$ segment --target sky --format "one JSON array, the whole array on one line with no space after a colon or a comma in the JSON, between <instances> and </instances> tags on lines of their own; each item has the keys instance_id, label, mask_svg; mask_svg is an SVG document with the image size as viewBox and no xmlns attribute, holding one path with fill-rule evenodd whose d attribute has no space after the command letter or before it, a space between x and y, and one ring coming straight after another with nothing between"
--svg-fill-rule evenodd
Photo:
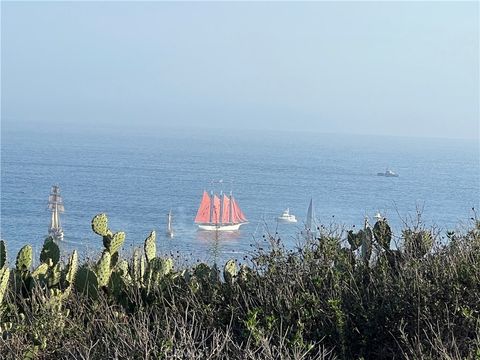
<instances>
[{"instance_id":1,"label":"sky","mask_svg":"<svg viewBox=\"0 0 480 360\"><path fill-rule=\"evenodd\" d=\"M86 129L157 132L170 128L184 129L270 130L479 139L479 2L107 2L1 2L1 131L57 128L78 131Z\"/></svg>"}]
</instances>

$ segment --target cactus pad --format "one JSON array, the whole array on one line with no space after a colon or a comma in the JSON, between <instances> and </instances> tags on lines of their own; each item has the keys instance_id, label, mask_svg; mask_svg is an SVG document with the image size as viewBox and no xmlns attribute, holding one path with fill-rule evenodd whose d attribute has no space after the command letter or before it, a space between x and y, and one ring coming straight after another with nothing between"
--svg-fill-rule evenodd
<instances>
[{"instance_id":1,"label":"cactus pad","mask_svg":"<svg viewBox=\"0 0 480 360\"><path fill-rule=\"evenodd\" d=\"M97 272L96 270L98 281L98 285L99 287L106 286L108 283L110 277L110 273L111 255L108 250L104 250L100 259L98 263L97 264Z\"/></svg>"},{"instance_id":2,"label":"cactus pad","mask_svg":"<svg viewBox=\"0 0 480 360\"><path fill-rule=\"evenodd\" d=\"M31 276L38 279L39 278L42 276L44 277L46 274L49 268L48 264L44 263L42 263L32 272Z\"/></svg>"},{"instance_id":3,"label":"cactus pad","mask_svg":"<svg viewBox=\"0 0 480 360\"><path fill-rule=\"evenodd\" d=\"M166 275L173 271L173 259L171 258L167 258L163 259L163 270L162 268L164 275Z\"/></svg>"},{"instance_id":4,"label":"cactus pad","mask_svg":"<svg viewBox=\"0 0 480 360\"><path fill-rule=\"evenodd\" d=\"M233 283L233 282L236 277L238 272L237 267L235 260L231 259L226 262L226 263L224 267L224 278L225 282L229 283Z\"/></svg>"},{"instance_id":5,"label":"cactus pad","mask_svg":"<svg viewBox=\"0 0 480 360\"><path fill-rule=\"evenodd\" d=\"M44 242L43 248L42 248L40 256L40 261L43 263L49 263L48 259L52 260L53 265L57 264L60 258L60 250L58 246L52 237L47 237Z\"/></svg>"},{"instance_id":6,"label":"cactus pad","mask_svg":"<svg viewBox=\"0 0 480 360\"><path fill-rule=\"evenodd\" d=\"M170 258L163 259L161 258L154 258L149 264L150 268L155 276L157 276L160 278L170 273L173 268L173 260Z\"/></svg>"},{"instance_id":7,"label":"cactus pad","mask_svg":"<svg viewBox=\"0 0 480 360\"><path fill-rule=\"evenodd\" d=\"M156 235L155 231L152 231L145 241L144 247L145 255L148 263L149 262L156 257Z\"/></svg>"},{"instance_id":8,"label":"cactus pad","mask_svg":"<svg viewBox=\"0 0 480 360\"><path fill-rule=\"evenodd\" d=\"M125 283L124 279L119 273L115 272L113 272L110 277L108 284L109 291L117 298L121 295L122 291L125 287Z\"/></svg>"},{"instance_id":9,"label":"cactus pad","mask_svg":"<svg viewBox=\"0 0 480 360\"><path fill-rule=\"evenodd\" d=\"M362 238L361 256L366 263L368 263L370 259L372 251L372 243L373 235L371 229L368 227L363 231Z\"/></svg>"},{"instance_id":10,"label":"cactus pad","mask_svg":"<svg viewBox=\"0 0 480 360\"><path fill-rule=\"evenodd\" d=\"M9 268L5 267L1 268L0 269L0 304L1 304L5 295L9 278L10 270Z\"/></svg>"},{"instance_id":11,"label":"cactus pad","mask_svg":"<svg viewBox=\"0 0 480 360\"><path fill-rule=\"evenodd\" d=\"M236 264L235 260L231 259L226 262L226 263L224 267L224 280L229 283L233 282L238 273L237 265Z\"/></svg>"},{"instance_id":12,"label":"cactus pad","mask_svg":"<svg viewBox=\"0 0 480 360\"><path fill-rule=\"evenodd\" d=\"M69 259L65 280L70 284L73 284L77 270L78 266L78 254L76 250L74 250L71 255Z\"/></svg>"},{"instance_id":13,"label":"cactus pad","mask_svg":"<svg viewBox=\"0 0 480 360\"><path fill-rule=\"evenodd\" d=\"M351 230L349 231L348 232L347 239L351 247L351 250L354 251L358 249L361 246L363 237L363 231L361 230L356 234Z\"/></svg>"},{"instance_id":14,"label":"cactus pad","mask_svg":"<svg viewBox=\"0 0 480 360\"><path fill-rule=\"evenodd\" d=\"M217 280L217 270L214 268L210 268L207 264L203 263L200 263L195 267L194 272L194 276L200 280L201 281L206 283L210 283Z\"/></svg>"},{"instance_id":15,"label":"cactus pad","mask_svg":"<svg viewBox=\"0 0 480 360\"><path fill-rule=\"evenodd\" d=\"M48 287L50 288L55 286L59 284L61 277L61 265L62 264L58 263L53 267L51 268L47 278Z\"/></svg>"},{"instance_id":16,"label":"cactus pad","mask_svg":"<svg viewBox=\"0 0 480 360\"><path fill-rule=\"evenodd\" d=\"M31 267L33 258L32 259L32 255L33 251L31 246L29 245L25 245L25 246L21 248L17 256L16 263L16 268L18 271L27 270Z\"/></svg>"},{"instance_id":17,"label":"cactus pad","mask_svg":"<svg viewBox=\"0 0 480 360\"><path fill-rule=\"evenodd\" d=\"M112 255L119 251L122 246L125 240L126 236L124 232L118 232L110 236L104 236L103 238L103 242L105 247Z\"/></svg>"},{"instance_id":18,"label":"cactus pad","mask_svg":"<svg viewBox=\"0 0 480 360\"><path fill-rule=\"evenodd\" d=\"M108 234L108 218L106 214L102 213L97 215L92 219L92 230L97 234L101 236L107 236Z\"/></svg>"},{"instance_id":19,"label":"cactus pad","mask_svg":"<svg viewBox=\"0 0 480 360\"><path fill-rule=\"evenodd\" d=\"M375 239L383 248L387 250L390 248L390 244L392 236L392 232L390 227L386 221L387 220L378 220L374 226L373 230L373 234L375 238Z\"/></svg>"},{"instance_id":20,"label":"cactus pad","mask_svg":"<svg viewBox=\"0 0 480 360\"><path fill-rule=\"evenodd\" d=\"M139 249L135 248L133 253L131 273L132 278L136 281L140 280L142 276L141 274L140 267L140 263L141 255Z\"/></svg>"},{"instance_id":21,"label":"cactus pad","mask_svg":"<svg viewBox=\"0 0 480 360\"><path fill-rule=\"evenodd\" d=\"M96 274L92 271L85 267L83 267L78 270L77 275L75 281L75 286L78 292L82 293L89 296L94 299L98 297L98 282Z\"/></svg>"},{"instance_id":22,"label":"cactus pad","mask_svg":"<svg viewBox=\"0 0 480 360\"><path fill-rule=\"evenodd\" d=\"M123 259L121 260L119 260L115 267L116 272L121 273L119 274L125 277L129 276L129 266L127 261Z\"/></svg>"},{"instance_id":23,"label":"cactus pad","mask_svg":"<svg viewBox=\"0 0 480 360\"><path fill-rule=\"evenodd\" d=\"M0 268L3 268L6 263L7 256L6 255L6 245L4 241L5 240L0 240Z\"/></svg>"}]
</instances>

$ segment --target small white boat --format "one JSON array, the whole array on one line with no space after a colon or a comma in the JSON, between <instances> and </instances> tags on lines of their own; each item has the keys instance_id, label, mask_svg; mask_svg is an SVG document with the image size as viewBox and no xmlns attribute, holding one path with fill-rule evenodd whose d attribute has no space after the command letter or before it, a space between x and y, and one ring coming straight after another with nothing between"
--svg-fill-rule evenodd
<instances>
[{"instance_id":1,"label":"small white boat","mask_svg":"<svg viewBox=\"0 0 480 360\"><path fill-rule=\"evenodd\" d=\"M278 222L289 223L296 223L297 221L295 215L290 214L289 209L288 207L282 214L282 215L276 218Z\"/></svg>"},{"instance_id":2,"label":"small white boat","mask_svg":"<svg viewBox=\"0 0 480 360\"><path fill-rule=\"evenodd\" d=\"M377 176L394 177L399 177L399 175L391 170L387 168L385 172L377 173Z\"/></svg>"}]
</instances>

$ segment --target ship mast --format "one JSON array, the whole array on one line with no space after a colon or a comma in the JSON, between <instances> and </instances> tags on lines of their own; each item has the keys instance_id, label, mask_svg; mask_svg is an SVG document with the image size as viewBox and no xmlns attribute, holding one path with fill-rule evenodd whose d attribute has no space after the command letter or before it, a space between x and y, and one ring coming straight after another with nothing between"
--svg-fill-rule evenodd
<instances>
[{"instance_id":1,"label":"ship mast","mask_svg":"<svg viewBox=\"0 0 480 360\"><path fill-rule=\"evenodd\" d=\"M234 218L232 216L233 212L233 203L232 199L233 199L232 191L230 191L229 200L230 200L229 203L229 222L230 224L234 222L233 221L232 219Z\"/></svg>"},{"instance_id":2,"label":"ship mast","mask_svg":"<svg viewBox=\"0 0 480 360\"><path fill-rule=\"evenodd\" d=\"M214 195L213 191L211 191L210 196L210 216L209 221L211 224L213 219L214 205Z\"/></svg>"},{"instance_id":3,"label":"ship mast","mask_svg":"<svg viewBox=\"0 0 480 360\"><path fill-rule=\"evenodd\" d=\"M220 209L219 224L222 224L223 222L224 205L223 197L224 197L223 191L221 191L220 194Z\"/></svg>"}]
</instances>

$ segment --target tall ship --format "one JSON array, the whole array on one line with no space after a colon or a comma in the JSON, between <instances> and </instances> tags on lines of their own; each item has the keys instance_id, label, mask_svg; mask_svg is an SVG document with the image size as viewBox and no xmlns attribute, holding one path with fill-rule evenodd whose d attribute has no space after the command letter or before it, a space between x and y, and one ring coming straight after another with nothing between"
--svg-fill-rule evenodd
<instances>
[{"instance_id":1,"label":"tall ship","mask_svg":"<svg viewBox=\"0 0 480 360\"><path fill-rule=\"evenodd\" d=\"M51 191L48 203L48 208L51 212L51 220L50 227L48 232L49 236L50 236L57 240L63 240L64 236L63 230L61 226L59 214L64 212L63 200L60 194L59 186L53 185Z\"/></svg>"},{"instance_id":2,"label":"tall ship","mask_svg":"<svg viewBox=\"0 0 480 360\"><path fill-rule=\"evenodd\" d=\"M195 218L195 222L201 230L218 231L234 231L239 229L241 225L248 223L248 221L231 192L228 196L222 193L218 195L211 192L209 195L206 190L203 193L202 199Z\"/></svg>"}]
</instances>

